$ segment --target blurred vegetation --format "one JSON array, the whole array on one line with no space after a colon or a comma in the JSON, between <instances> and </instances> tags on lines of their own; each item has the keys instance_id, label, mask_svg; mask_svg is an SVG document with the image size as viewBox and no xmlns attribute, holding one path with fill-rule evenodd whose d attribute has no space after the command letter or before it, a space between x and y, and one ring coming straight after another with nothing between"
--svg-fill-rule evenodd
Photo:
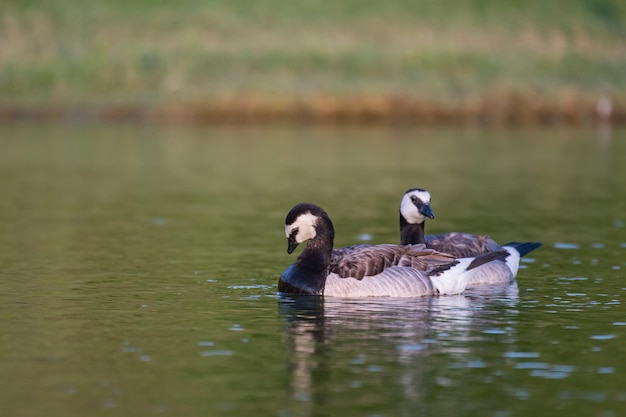
<instances>
[{"instance_id":1,"label":"blurred vegetation","mask_svg":"<svg viewBox=\"0 0 626 417\"><path fill-rule=\"evenodd\" d=\"M619 0L532 0L521 2L510 0L460 0L456 1L398 0L383 1L357 0L327 1L247 0L106 0L3 0L0 7L0 105L21 107L89 105L96 106L127 105L138 107L166 106L172 103L201 104L226 113L229 107L269 108L279 114L312 99L314 111L322 111L354 101L365 103L371 114L408 99L413 109L434 103L445 110L461 102L466 109L490 100L495 108L518 101L541 108L592 105L599 96L610 96L619 108L626 96L626 2Z\"/></svg>"}]
</instances>

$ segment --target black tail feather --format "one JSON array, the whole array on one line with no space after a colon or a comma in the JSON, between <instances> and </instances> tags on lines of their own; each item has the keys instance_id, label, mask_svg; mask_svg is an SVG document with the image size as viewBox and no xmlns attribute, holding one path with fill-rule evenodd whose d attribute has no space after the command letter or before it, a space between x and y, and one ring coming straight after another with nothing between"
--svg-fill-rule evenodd
<instances>
[{"instance_id":1,"label":"black tail feather","mask_svg":"<svg viewBox=\"0 0 626 417\"><path fill-rule=\"evenodd\" d=\"M510 254L504 249L500 249L496 251L488 252L484 253L474 258L467 268L468 271L495 260L500 260L504 261Z\"/></svg>"},{"instance_id":2,"label":"black tail feather","mask_svg":"<svg viewBox=\"0 0 626 417\"><path fill-rule=\"evenodd\" d=\"M538 242L510 242L502 246L506 246L515 248L520 254L520 256L524 256L535 249L536 249L542 245L542 243Z\"/></svg>"}]
</instances>

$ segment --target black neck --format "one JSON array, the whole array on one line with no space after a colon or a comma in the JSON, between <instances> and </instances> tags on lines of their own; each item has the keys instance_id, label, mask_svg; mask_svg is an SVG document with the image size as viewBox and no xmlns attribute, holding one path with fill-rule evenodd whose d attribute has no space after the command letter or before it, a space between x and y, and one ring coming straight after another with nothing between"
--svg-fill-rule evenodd
<instances>
[{"instance_id":1,"label":"black neck","mask_svg":"<svg viewBox=\"0 0 626 417\"><path fill-rule=\"evenodd\" d=\"M425 227L424 226L425 222L418 224L414 224L408 223L402 214L400 212L400 221L401 243L403 245L410 244L425 243L424 232Z\"/></svg>"},{"instance_id":2,"label":"black neck","mask_svg":"<svg viewBox=\"0 0 626 417\"><path fill-rule=\"evenodd\" d=\"M328 239L320 239L319 233L316 237L308 242L306 247L300 255L297 261L300 266L314 272L326 272L330 264L332 247L332 239L329 244Z\"/></svg>"},{"instance_id":3,"label":"black neck","mask_svg":"<svg viewBox=\"0 0 626 417\"><path fill-rule=\"evenodd\" d=\"M306 248L302 251L288 276L282 276L279 285L279 291L288 293L292 293L314 295L321 295L323 292L331 261L331 255L334 239L334 229L332 224L329 219L320 218L317 225L315 237L308 241Z\"/></svg>"}]
</instances>

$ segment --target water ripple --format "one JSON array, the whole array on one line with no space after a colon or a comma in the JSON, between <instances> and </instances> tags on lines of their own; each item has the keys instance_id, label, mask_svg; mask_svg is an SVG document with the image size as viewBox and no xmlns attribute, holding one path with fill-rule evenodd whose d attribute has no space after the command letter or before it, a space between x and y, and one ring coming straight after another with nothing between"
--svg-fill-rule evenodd
<instances>
[{"instance_id":1,"label":"water ripple","mask_svg":"<svg viewBox=\"0 0 626 417\"><path fill-rule=\"evenodd\" d=\"M207 350L209 351L204 351L199 354L203 357L222 356L231 356L233 355L233 351L229 350Z\"/></svg>"},{"instance_id":2,"label":"water ripple","mask_svg":"<svg viewBox=\"0 0 626 417\"><path fill-rule=\"evenodd\" d=\"M227 287L227 288L232 289L271 289L272 285L259 284L256 284L252 285L232 285Z\"/></svg>"},{"instance_id":3,"label":"water ripple","mask_svg":"<svg viewBox=\"0 0 626 417\"><path fill-rule=\"evenodd\" d=\"M579 249L580 247L580 245L575 243L557 242L555 243L554 244L554 248L559 249Z\"/></svg>"},{"instance_id":4,"label":"water ripple","mask_svg":"<svg viewBox=\"0 0 626 417\"><path fill-rule=\"evenodd\" d=\"M231 331L243 331L245 330L242 326L238 324L234 324L228 329Z\"/></svg>"},{"instance_id":5,"label":"water ripple","mask_svg":"<svg viewBox=\"0 0 626 417\"><path fill-rule=\"evenodd\" d=\"M372 234L368 233L364 233L357 235L357 239L361 241L370 241L374 238Z\"/></svg>"},{"instance_id":6,"label":"water ripple","mask_svg":"<svg viewBox=\"0 0 626 417\"><path fill-rule=\"evenodd\" d=\"M593 335L592 334L591 339L596 340L608 340L612 339L616 337L616 335L612 334L609 334L605 335Z\"/></svg>"},{"instance_id":7,"label":"water ripple","mask_svg":"<svg viewBox=\"0 0 626 417\"><path fill-rule=\"evenodd\" d=\"M515 365L516 370L517 369L549 369L550 365L548 363L542 362L520 362Z\"/></svg>"},{"instance_id":8,"label":"water ripple","mask_svg":"<svg viewBox=\"0 0 626 417\"><path fill-rule=\"evenodd\" d=\"M398 349L403 352L414 352L424 350L427 346L424 344L409 344L405 345L399 345Z\"/></svg>"},{"instance_id":9,"label":"water ripple","mask_svg":"<svg viewBox=\"0 0 626 417\"><path fill-rule=\"evenodd\" d=\"M570 374L566 372L562 372L545 370L533 370L530 375L532 376L545 378L546 379L562 379L568 377Z\"/></svg>"},{"instance_id":10,"label":"water ripple","mask_svg":"<svg viewBox=\"0 0 626 417\"><path fill-rule=\"evenodd\" d=\"M540 353L538 352L521 352L512 351L508 352L505 352L503 356L505 357L503 358L536 358L540 357Z\"/></svg>"},{"instance_id":11,"label":"water ripple","mask_svg":"<svg viewBox=\"0 0 626 417\"><path fill-rule=\"evenodd\" d=\"M488 334L507 334L507 331L503 329L486 329L481 333Z\"/></svg>"}]
</instances>

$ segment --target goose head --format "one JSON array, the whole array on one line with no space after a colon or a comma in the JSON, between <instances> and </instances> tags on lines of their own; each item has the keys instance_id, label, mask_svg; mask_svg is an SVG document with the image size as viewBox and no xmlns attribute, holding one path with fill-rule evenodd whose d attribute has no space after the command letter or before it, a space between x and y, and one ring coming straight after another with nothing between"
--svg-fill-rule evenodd
<instances>
[{"instance_id":1,"label":"goose head","mask_svg":"<svg viewBox=\"0 0 626 417\"><path fill-rule=\"evenodd\" d=\"M402 217L410 224L421 224L428 218L432 219L435 217L430 205L431 199L430 193L423 189L415 188L407 191L403 197L400 206L400 212Z\"/></svg>"},{"instance_id":2,"label":"goose head","mask_svg":"<svg viewBox=\"0 0 626 417\"><path fill-rule=\"evenodd\" d=\"M326 212L321 208L313 204L305 203L300 203L293 207L289 212L285 221L285 234L288 241L287 253L291 254L295 250L298 245L308 240L315 240L318 236L319 228L326 229L330 228L332 234L330 238L330 245L334 236L334 230L332 230L332 224Z\"/></svg>"}]
</instances>

